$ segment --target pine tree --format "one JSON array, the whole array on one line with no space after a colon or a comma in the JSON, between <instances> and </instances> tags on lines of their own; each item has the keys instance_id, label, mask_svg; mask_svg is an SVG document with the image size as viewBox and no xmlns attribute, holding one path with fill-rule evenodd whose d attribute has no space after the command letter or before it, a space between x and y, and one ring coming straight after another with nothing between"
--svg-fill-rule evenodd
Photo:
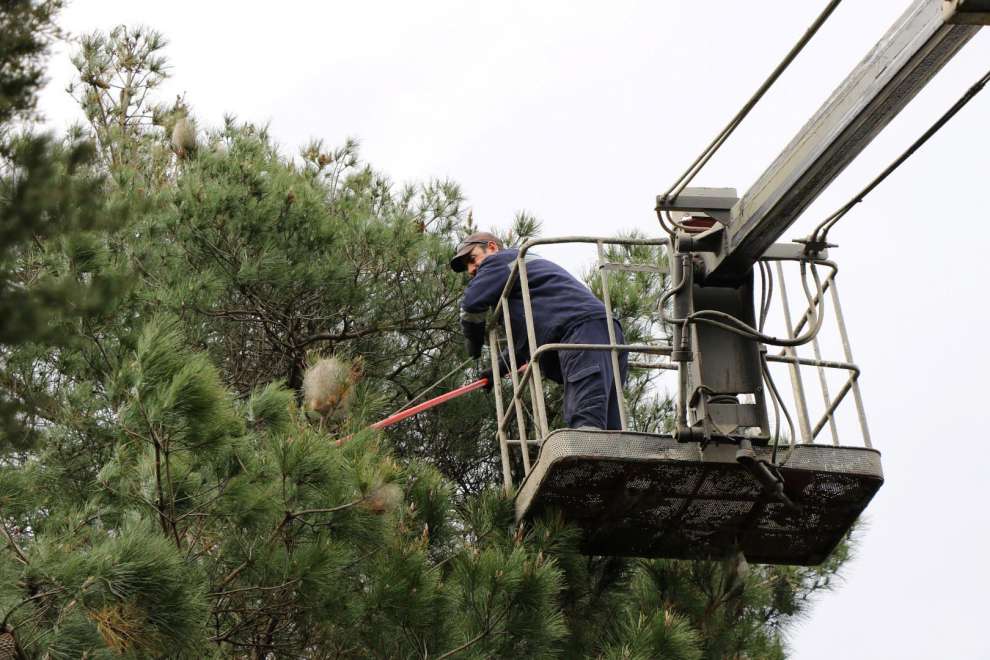
<instances>
[{"instance_id":1,"label":"pine tree","mask_svg":"<svg viewBox=\"0 0 990 660\"><path fill-rule=\"evenodd\" d=\"M577 532L555 516L517 526L510 497L499 491L490 398L478 392L379 434L366 426L405 403L463 362L455 316L463 283L445 267L455 241L473 226L457 186L445 180L398 187L362 161L355 141L332 149L315 140L297 159L280 153L264 129L230 120L217 130L199 130L187 101L156 105L154 93L164 74L163 38L150 30L119 28L84 39L75 91L88 122L65 139L5 138L0 253L0 372L11 422L0 452L0 649L10 640L25 657L567 657L652 658L784 657L782 631L846 559L842 551L818 570L745 566L742 562L641 561L580 555ZM609 293L632 341L663 334L652 308L663 281L632 274L611 278ZM9 55L37 74L56 3L14 3L12 12L40 11L22 34L41 46ZM633 374L632 409L637 429L662 429L668 402L652 395L647 371ZM535 218L521 213L505 237L515 243L540 232ZM658 253L638 249L615 257L659 261Z\"/></svg>"},{"instance_id":2,"label":"pine tree","mask_svg":"<svg viewBox=\"0 0 990 660\"><path fill-rule=\"evenodd\" d=\"M62 3L56 1L32 2L25 0L4 3L0 9L0 30L4 35L0 49L0 455L30 447L37 438L40 411L55 406L54 390L60 383L47 377L45 370L36 368L38 360L55 359L58 352L77 340L66 328L107 310L121 281L99 267L105 255L99 240L99 230L119 223L129 212L129 203L109 201L103 193L103 179L92 169L95 153L92 144L76 139L59 140L33 130L37 92L43 80L43 61L48 46L58 34L52 19Z\"/></svg>"}]
</instances>

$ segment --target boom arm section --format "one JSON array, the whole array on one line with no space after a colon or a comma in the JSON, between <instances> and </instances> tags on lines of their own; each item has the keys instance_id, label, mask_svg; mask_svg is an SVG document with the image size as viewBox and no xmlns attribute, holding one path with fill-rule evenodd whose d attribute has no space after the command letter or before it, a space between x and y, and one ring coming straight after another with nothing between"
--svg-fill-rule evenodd
<instances>
[{"instance_id":1,"label":"boom arm section","mask_svg":"<svg viewBox=\"0 0 990 660\"><path fill-rule=\"evenodd\" d=\"M762 255L838 175L976 33L982 25L990 22L990 0L916 0L792 140L783 152L732 208L720 249L706 257L706 284L732 283L740 281ZM661 208L698 211L676 199Z\"/></svg>"}]
</instances>

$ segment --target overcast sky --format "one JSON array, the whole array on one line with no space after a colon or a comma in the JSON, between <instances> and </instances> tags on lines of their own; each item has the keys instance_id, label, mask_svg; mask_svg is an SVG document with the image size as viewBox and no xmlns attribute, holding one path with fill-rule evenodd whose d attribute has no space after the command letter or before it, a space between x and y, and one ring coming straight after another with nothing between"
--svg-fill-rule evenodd
<instances>
[{"instance_id":1,"label":"overcast sky","mask_svg":"<svg viewBox=\"0 0 990 660\"><path fill-rule=\"evenodd\" d=\"M201 126L218 126L225 113L269 125L288 153L316 136L337 145L350 135L360 140L364 159L399 182L451 177L462 185L479 226L507 226L516 210L527 210L543 221L546 236L580 233L606 235L630 228L660 236L653 204L763 80L823 7L826 1L580 2L574 0L479 2L168 2L75 0L63 14L63 26L77 34L122 23L150 25L168 37L172 77L160 98L184 92ZM978 250L990 240L986 194L990 176L989 91L975 101L832 231L844 304L874 442L882 452L886 482L866 513L869 526L837 592L823 597L792 637L793 657L803 660L834 658L990 658L986 594L990 588L990 520L982 487L990 478L983 412L990 404L986 282L990 279L990 258ZM736 134L696 180L695 185L747 188L912 0L859 0L844 3ZM799 238L874 176L990 67L990 28L979 34L836 181L783 238ZM72 72L65 52L56 53L42 107L54 125L63 126L80 114L63 90Z\"/></svg>"}]
</instances>

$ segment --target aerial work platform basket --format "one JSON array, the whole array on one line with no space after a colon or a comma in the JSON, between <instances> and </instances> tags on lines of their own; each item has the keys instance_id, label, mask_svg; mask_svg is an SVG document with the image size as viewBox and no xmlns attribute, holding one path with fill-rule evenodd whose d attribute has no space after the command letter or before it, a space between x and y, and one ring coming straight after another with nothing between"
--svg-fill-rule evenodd
<instances>
[{"instance_id":1,"label":"aerial work platform basket","mask_svg":"<svg viewBox=\"0 0 990 660\"><path fill-rule=\"evenodd\" d=\"M681 443L668 436L628 432L562 429L552 432L542 444L540 456L520 487L515 501L518 517L526 520L555 508L584 532L583 548L588 554L695 559L721 558L739 549L750 562L813 565L823 562L846 533L883 482L879 453L873 449L824 445L797 445L788 460L778 468L794 508L768 498L760 482L735 459L735 449L726 445L702 450L698 442ZM757 448L757 455L768 459L771 449Z\"/></svg>"},{"instance_id":2,"label":"aerial work platform basket","mask_svg":"<svg viewBox=\"0 0 990 660\"><path fill-rule=\"evenodd\" d=\"M774 353L757 341L733 341L726 330L693 325L691 331L640 344L596 345L547 344L530 351L530 361L523 369L511 362L511 390L494 389L505 489L514 494L517 519L525 522L554 510L583 531L582 549L588 554L691 559L722 559L742 552L749 562L812 565L823 562L847 533L884 481L879 454L871 445L857 380L860 371L853 362L838 300L835 264L818 257L814 263L831 271L822 281L815 272L816 291L805 299L808 307L796 323L791 316L783 264L805 260L795 250L775 249L759 266L763 281L760 305L761 329L770 308L769 292L776 278L786 335L793 339L807 326L815 330L810 346L815 357L802 357L793 345ZM620 351L650 360L630 359L630 368L678 372L677 411L668 429L633 429L627 402L619 396L622 430L551 429L538 357L545 352L563 348L610 351L616 367ZM667 278L667 262L675 262L663 239L570 238L534 240L523 246L495 312L500 323L490 324L489 347L514 348L506 301L510 295L522 299L531 348L535 343L525 261L529 248L542 244L571 242L596 244L602 298L611 317L609 278L631 273ZM842 361L823 360L820 311L828 294L844 356ZM839 445L837 410L845 399L853 399L862 442L855 446ZM804 371L815 371L823 399L816 411L808 404ZM617 253L646 247L659 256L650 263L632 263L627 259L613 260ZM768 364L789 371L792 392L786 398L776 389ZM711 377L710 371L743 368L751 362L761 371L738 378ZM668 357L690 344L695 349L688 359L673 363ZM790 421L789 408L795 413L789 436L780 432L780 411ZM771 432L766 405L768 397L775 411L776 429ZM832 442L819 444L827 426ZM710 346L730 346L724 356ZM679 288L676 273L666 289ZM497 379L499 366L492 349L492 363ZM753 290L743 288L742 301ZM828 372L842 374L839 383Z\"/></svg>"}]
</instances>

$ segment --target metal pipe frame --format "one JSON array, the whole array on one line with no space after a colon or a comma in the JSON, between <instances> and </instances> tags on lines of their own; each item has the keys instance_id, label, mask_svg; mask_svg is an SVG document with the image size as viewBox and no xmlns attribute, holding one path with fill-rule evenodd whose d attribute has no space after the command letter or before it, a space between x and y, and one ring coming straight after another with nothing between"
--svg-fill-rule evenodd
<instances>
[{"instance_id":1,"label":"metal pipe frame","mask_svg":"<svg viewBox=\"0 0 990 660\"><path fill-rule=\"evenodd\" d=\"M678 365L671 363L649 362L630 360L628 363L630 368L667 370L676 371L679 369Z\"/></svg>"},{"instance_id":2,"label":"metal pipe frame","mask_svg":"<svg viewBox=\"0 0 990 660\"><path fill-rule=\"evenodd\" d=\"M833 285L831 293L834 308L838 327L846 361L852 363L853 359L852 353L838 294L837 286ZM857 379L853 384L853 394L861 429L866 447L872 448L872 444L867 421L860 391Z\"/></svg>"},{"instance_id":3,"label":"metal pipe frame","mask_svg":"<svg viewBox=\"0 0 990 660\"><path fill-rule=\"evenodd\" d=\"M534 246L547 244L580 243L597 244L600 265L605 266L603 256L604 244L660 246L669 244L668 238L648 239L571 236L526 241L521 247L493 312L493 319L501 318L506 334L506 343L513 389L512 399L506 407L500 387L495 387L497 430L503 467L503 478L507 492L511 490L511 471L509 461L509 446L518 447L522 454L524 477L529 475L531 468L528 449L530 445L540 445L549 432L541 370L538 361L545 352L557 350L605 350L611 352L615 382L619 399L621 425L624 431L628 424L618 365L619 352L634 352L669 356L672 350L670 346L646 344L617 344L608 289L607 268L603 268L604 301L610 341L608 345L555 343L542 345L531 351L530 358L520 376L507 300L516 282L520 284L528 343L531 348L536 346L535 327L533 323L532 304L525 262L527 251ZM489 337L489 351L495 383L500 382L500 373L497 323L492 322ZM528 388L538 437L533 441L527 440L525 410L522 398ZM505 428L513 416L517 419L518 440L508 439ZM651 267L634 267L629 270L661 273L663 269ZM644 364L643 367L677 369L674 365Z\"/></svg>"},{"instance_id":4,"label":"metal pipe frame","mask_svg":"<svg viewBox=\"0 0 990 660\"><path fill-rule=\"evenodd\" d=\"M533 374L533 386L535 393L536 412L537 424L539 428L539 436L542 440L548 435L549 431L548 421L545 408L545 397L542 380L542 371L536 356L532 354L532 347L537 346L530 293L524 255L521 249L517 260L519 271L520 285L522 293L524 313L528 342L531 352L531 358L527 372ZM514 352L514 346L510 346L509 350Z\"/></svg>"},{"instance_id":5,"label":"metal pipe frame","mask_svg":"<svg viewBox=\"0 0 990 660\"><path fill-rule=\"evenodd\" d=\"M795 372L800 380L799 365L815 367L818 371L826 407L825 412L813 427L809 426L805 442L813 442L825 425L829 424L834 446L839 444L838 432L833 414L849 392L853 392L859 423L865 447L872 448L868 427L858 381L860 374L860 368L854 363L837 290L836 276L838 272L838 265L830 260L816 259L814 263L828 267L831 271L823 281L821 295L829 292L834 307L836 322L844 352L845 362L822 360L817 336L813 341L815 359L800 358L790 349L785 349L778 355L767 355L768 361L790 364L792 373L792 386ZM848 370L851 374L834 399L830 395L824 375L825 368ZM802 261L794 258L774 258L765 261L775 261L785 315L785 321L789 324L788 302L781 261ZM820 295L816 292L804 314L792 330L794 334L800 333L814 313L814 308L820 305ZM802 421L802 435L806 434L803 423L807 418L807 401L804 397L803 384L799 382L794 395L800 390L798 414Z\"/></svg>"},{"instance_id":6,"label":"metal pipe frame","mask_svg":"<svg viewBox=\"0 0 990 660\"><path fill-rule=\"evenodd\" d=\"M844 398L852 388L857 388L857 382L861 372L857 365L850 363L816 359L796 358L780 355L766 355L767 362L787 363L793 366L800 365L816 367L820 370L825 368L842 369L850 372L850 376L839 392L834 400L827 396L825 400L828 405L825 412L810 432L811 442L816 438L827 422L831 422L835 411ZM869 447L868 437L864 435L864 443ZM839 445L836 440L832 445Z\"/></svg>"},{"instance_id":7,"label":"metal pipe frame","mask_svg":"<svg viewBox=\"0 0 990 660\"><path fill-rule=\"evenodd\" d=\"M800 370L796 362L792 362L790 367L792 387L797 408L798 419L803 443L811 443L812 439L807 406ZM793 340L796 336L790 313L790 308L781 264L778 260L775 264L778 277L785 322L788 338ZM798 358L796 347L788 347L784 349L786 355L796 360Z\"/></svg>"},{"instance_id":8,"label":"metal pipe frame","mask_svg":"<svg viewBox=\"0 0 990 660\"><path fill-rule=\"evenodd\" d=\"M507 351L509 359L514 394L519 389L518 368L515 352L508 307L502 306L503 318L507 342ZM527 439L522 401L514 395L513 402L520 442L525 443ZM528 451L522 451L522 461L525 475L528 474L531 468ZM494 359L498 362L498 356ZM495 329L493 324L493 333Z\"/></svg>"},{"instance_id":9,"label":"metal pipe frame","mask_svg":"<svg viewBox=\"0 0 990 660\"><path fill-rule=\"evenodd\" d=\"M594 244L601 242L617 245L634 245L657 246L668 245L670 241L666 237L654 239L617 238L582 236L578 235L552 238L532 239L525 242L519 249L519 254L512 266L505 286L501 292L499 302L493 311L497 318L500 309L516 282L521 272L519 266L523 261L530 248L541 245L548 245L568 243L587 243Z\"/></svg>"},{"instance_id":10,"label":"metal pipe frame","mask_svg":"<svg viewBox=\"0 0 990 660\"><path fill-rule=\"evenodd\" d=\"M831 398L824 368L818 365L817 369L819 378L819 382L824 400L831 401ZM839 446L838 432L834 417L828 413L828 418L832 439L835 446ZM812 341L813 352L816 360L822 360L820 345L817 336Z\"/></svg>"},{"instance_id":11,"label":"metal pipe frame","mask_svg":"<svg viewBox=\"0 0 990 660\"><path fill-rule=\"evenodd\" d=\"M555 350L579 350L606 351L615 350L621 352L654 354L659 355L670 355L672 347L664 345L634 344L617 344L613 346L601 344L580 344L555 343L542 345L531 357L530 361L521 370L523 374L519 377L513 376L513 382L514 396L511 402L517 409L520 402L519 395L527 386L533 373L532 362L536 360L545 352ZM677 366L672 364L656 363L630 363L630 366L641 368L652 368L668 370L678 370ZM506 421L515 413L512 409L507 409L505 416L499 415L499 430L503 429Z\"/></svg>"},{"instance_id":12,"label":"metal pipe frame","mask_svg":"<svg viewBox=\"0 0 990 660\"><path fill-rule=\"evenodd\" d=\"M822 302L821 298L830 288L838 271L838 265L822 260L815 263L823 263L831 268L831 271L822 284L821 295L816 292L811 302L795 328L795 332L800 333L806 323L810 320L814 310ZM825 402L831 401L827 380L823 368L819 365L818 370L819 382ZM839 443L837 426L832 415L828 415L833 444L838 447ZM816 335L811 342L816 360L821 360L820 343ZM780 272L780 261L785 261L789 259L780 259L777 265ZM812 440L818 433L812 432Z\"/></svg>"},{"instance_id":13,"label":"metal pipe frame","mask_svg":"<svg viewBox=\"0 0 990 660\"><path fill-rule=\"evenodd\" d=\"M837 327L843 348L846 364L854 364L850 343L837 288L836 277L839 269L835 262L825 259L815 259L814 263L828 267L831 271L822 283L822 293L828 292L832 300ZM872 443L858 381L858 368L857 374L852 380L852 390L857 411L857 416L866 448L872 448ZM800 333L804 326L811 318L812 309L810 305L795 327L795 332ZM820 302L817 291L813 299L813 304L817 306ZM774 261L800 261L792 258L774 259ZM781 357L787 352L782 350ZM779 279L784 279L778 275Z\"/></svg>"},{"instance_id":14,"label":"metal pipe frame","mask_svg":"<svg viewBox=\"0 0 990 660\"><path fill-rule=\"evenodd\" d=\"M602 283L603 302L606 314L606 320L610 346L613 347L610 352L613 374L613 382L616 390L620 419L620 425L622 432L628 429L625 400L621 379L618 352L614 347L616 343L616 336L613 322L608 279L608 270L603 268L605 263L604 254L604 246L602 241L597 241L597 247Z\"/></svg>"},{"instance_id":15,"label":"metal pipe frame","mask_svg":"<svg viewBox=\"0 0 990 660\"><path fill-rule=\"evenodd\" d=\"M619 352L671 356L674 346L655 344L617 344L608 290L608 269L604 256L604 244L661 246L669 244L668 239L614 239L595 237L574 236L527 241L521 248L493 314L500 316L505 329L513 391L512 399L507 406L500 389L496 387L497 430L503 466L503 479L507 491L511 491L510 447L520 449L525 479L532 470L528 447L540 446L549 432L543 384L539 360L546 352L565 350L610 351L620 402L620 415L624 431L628 424L618 367ZM602 272L603 295L610 338L609 344L589 344L549 343L536 347L535 329L525 261L526 253L531 247L544 244L559 244L572 242L595 244L598 250L599 268ZM818 341L814 339L815 359L800 358L794 349L786 349L783 355L766 355L767 361L789 364L792 376L803 442L812 443L827 423L832 429L833 445L839 442L833 414L849 392L853 393L866 446L871 447L858 381L861 369L854 364L835 284L836 263L823 259L813 259L814 263L831 268L819 291L810 297L808 307L796 325L792 323L781 261L805 261L801 258L773 257L766 260L775 262L789 338L795 338L820 308L826 291L831 293L846 361L842 362L821 359ZM528 340L531 351L529 361L521 370L517 363L507 300L516 280L520 284ZM825 414L811 427L799 366L809 366L818 369L826 405ZM824 381L824 368L849 370L850 376L833 400ZM493 375L500 379L497 323L493 323L489 338ZM524 397L528 389L536 439L527 439ZM678 364L640 361L630 361L630 367L679 370ZM520 439L509 439L505 430L514 415Z\"/></svg>"},{"instance_id":16,"label":"metal pipe frame","mask_svg":"<svg viewBox=\"0 0 990 660\"><path fill-rule=\"evenodd\" d=\"M504 409L501 388L498 386L500 382L499 363L497 347L498 343L498 331L493 326L489 333L489 346L496 348L490 351L489 350L494 383L492 388L495 395L497 427L497 431L502 467L504 489L507 494L511 493L512 483L508 447L508 439L501 423L504 416Z\"/></svg>"},{"instance_id":17,"label":"metal pipe frame","mask_svg":"<svg viewBox=\"0 0 990 660\"><path fill-rule=\"evenodd\" d=\"M534 372L532 366L544 352L556 350L580 350L607 351L614 350L632 353L643 353L661 355L670 355L672 347L663 345L635 344L619 344L612 346L601 344L580 344L555 343L542 345L532 356L530 360L522 370L522 375L517 379L513 378L513 385L514 393L512 403L514 407L519 401L519 396L529 383L530 379ZM504 418L500 418L498 427L500 431L514 411L508 408ZM678 368L674 365L641 365L656 368L675 370Z\"/></svg>"}]
</instances>

